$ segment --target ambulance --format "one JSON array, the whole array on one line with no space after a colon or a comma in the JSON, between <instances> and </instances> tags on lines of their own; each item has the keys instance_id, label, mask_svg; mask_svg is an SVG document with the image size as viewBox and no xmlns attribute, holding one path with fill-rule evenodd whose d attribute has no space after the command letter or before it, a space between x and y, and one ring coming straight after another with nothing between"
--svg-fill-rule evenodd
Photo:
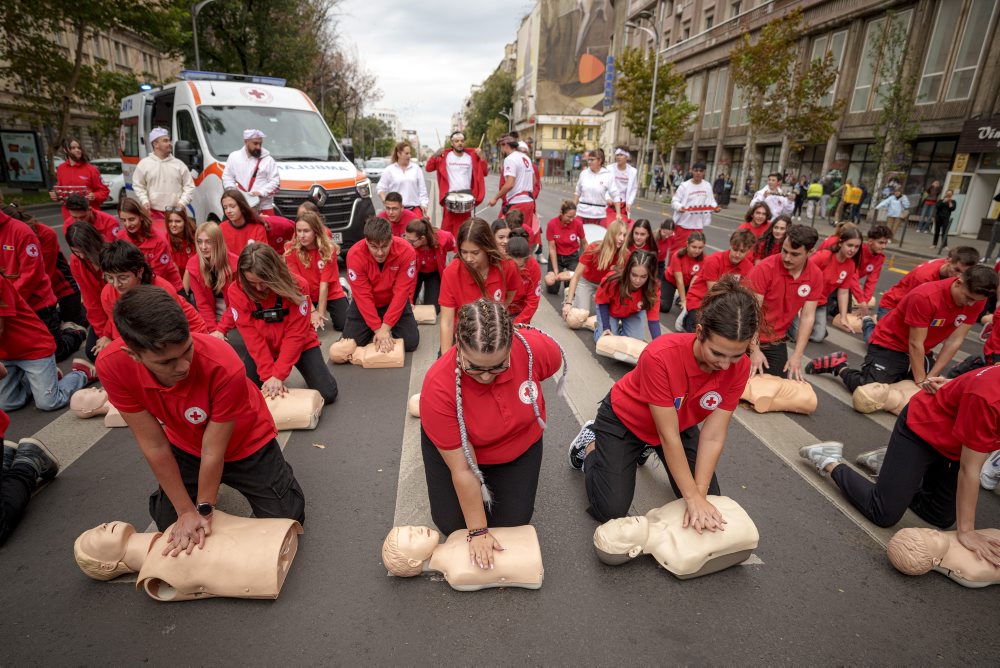
<instances>
[{"instance_id":1,"label":"ambulance","mask_svg":"<svg viewBox=\"0 0 1000 668\"><path fill-rule=\"evenodd\" d=\"M223 171L228 154L243 147L243 130L257 128L265 134L264 146L277 162L281 181L280 192L273 198L278 214L294 219L298 205L310 199L321 209L335 242L341 245L344 252L363 237L364 221L374 213L371 182L353 163L353 156L345 154L312 101L304 92L285 86L285 79L185 70L177 82L139 92L120 100L120 151L127 192L132 193L132 176L138 161L149 153L148 134L154 126L169 129L173 144L173 155L188 165L197 188L190 208L196 221L223 220L221 203Z\"/></svg>"}]
</instances>

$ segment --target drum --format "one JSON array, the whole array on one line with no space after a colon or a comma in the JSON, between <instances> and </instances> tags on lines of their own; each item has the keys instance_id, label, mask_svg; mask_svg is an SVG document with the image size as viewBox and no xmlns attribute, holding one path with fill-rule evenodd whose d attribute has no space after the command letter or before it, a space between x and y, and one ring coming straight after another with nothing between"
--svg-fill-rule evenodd
<instances>
[{"instance_id":1,"label":"drum","mask_svg":"<svg viewBox=\"0 0 1000 668\"><path fill-rule=\"evenodd\" d=\"M475 201L473 195L468 193L454 192L447 194L444 203L446 208L453 213L464 213L473 211L475 205Z\"/></svg>"}]
</instances>

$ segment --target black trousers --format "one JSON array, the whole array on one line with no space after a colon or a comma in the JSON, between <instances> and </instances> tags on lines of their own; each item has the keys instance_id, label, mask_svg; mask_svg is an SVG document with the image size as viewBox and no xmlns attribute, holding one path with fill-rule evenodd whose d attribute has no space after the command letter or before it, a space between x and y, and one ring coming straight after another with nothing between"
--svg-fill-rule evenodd
<instances>
[{"instance_id":1,"label":"black trousers","mask_svg":"<svg viewBox=\"0 0 1000 668\"><path fill-rule=\"evenodd\" d=\"M956 522L956 499L959 462L944 457L909 428L906 422L908 407L904 407L895 424L878 478L875 484L846 465L836 466L830 475L847 499L867 518L879 527L890 527L899 522L908 507L927 523L945 530Z\"/></svg>"},{"instance_id":2,"label":"black trousers","mask_svg":"<svg viewBox=\"0 0 1000 668\"><path fill-rule=\"evenodd\" d=\"M292 468L286 461L276 440L272 439L258 451L244 459L224 464L221 481L242 494L250 504L255 518L290 518L304 524L305 496L295 477ZM192 501L197 502L198 482L201 459L172 445L172 451L178 465L183 482ZM177 513L164 491L158 487L149 497L150 514L159 531L163 531L177 520Z\"/></svg>"},{"instance_id":3,"label":"black trousers","mask_svg":"<svg viewBox=\"0 0 1000 668\"><path fill-rule=\"evenodd\" d=\"M417 277L412 300L415 303L422 287L424 292L422 304L426 305L434 305L436 313L440 313L439 297L441 282L441 274L437 271L431 272L422 272L417 274Z\"/></svg>"},{"instance_id":4,"label":"black trousers","mask_svg":"<svg viewBox=\"0 0 1000 668\"><path fill-rule=\"evenodd\" d=\"M908 378L912 378L909 355L907 353L889 349L876 344L869 344L867 354L860 370L846 369L842 371L840 377L849 391L853 393L856 388L862 385L874 382L890 384ZM925 370L929 370L932 356L928 355L925 359Z\"/></svg>"},{"instance_id":5,"label":"black trousers","mask_svg":"<svg viewBox=\"0 0 1000 668\"><path fill-rule=\"evenodd\" d=\"M660 313L669 313L672 308L677 290L676 286L662 277L663 272L661 269L660 290Z\"/></svg>"},{"instance_id":6,"label":"black trousers","mask_svg":"<svg viewBox=\"0 0 1000 668\"><path fill-rule=\"evenodd\" d=\"M49 306L35 312L46 326L52 336L56 346L55 358L57 362L63 361L71 356L78 350L87 336L84 332L77 330L61 330L61 317L58 306Z\"/></svg>"},{"instance_id":7,"label":"black trousers","mask_svg":"<svg viewBox=\"0 0 1000 668\"><path fill-rule=\"evenodd\" d=\"M326 362L319 346L315 346L302 352L294 365L301 373L307 386L311 389L317 390L323 398L325 404L333 403L338 395L338 389L336 381ZM259 387L262 381L259 376L255 360L244 347L241 351L248 377Z\"/></svg>"},{"instance_id":8,"label":"black trousers","mask_svg":"<svg viewBox=\"0 0 1000 668\"><path fill-rule=\"evenodd\" d=\"M327 312L331 320L332 326L335 331L342 331L345 325L346 317L349 301L346 296L336 299L327 300ZM317 301L312 304L318 306Z\"/></svg>"},{"instance_id":9,"label":"black trousers","mask_svg":"<svg viewBox=\"0 0 1000 668\"><path fill-rule=\"evenodd\" d=\"M357 306L353 300L347 310L347 316L343 331L343 338L354 339L358 346L366 346L374 340L374 332L366 323ZM410 305L406 304L396 324L391 331L392 338L401 338L404 343L404 351L409 352L415 351L419 343L419 330ZM388 306L376 308L379 317L383 317L389 307Z\"/></svg>"},{"instance_id":10,"label":"black trousers","mask_svg":"<svg viewBox=\"0 0 1000 668\"><path fill-rule=\"evenodd\" d=\"M693 309L695 310L688 311L682 323L683 331L687 333L694 333L698 320L700 309Z\"/></svg>"},{"instance_id":11,"label":"black trousers","mask_svg":"<svg viewBox=\"0 0 1000 668\"><path fill-rule=\"evenodd\" d=\"M773 343L763 343L759 346L769 366L764 369L765 374L781 377L785 377L784 368L788 361L788 349L785 341L781 340Z\"/></svg>"},{"instance_id":12,"label":"black trousers","mask_svg":"<svg viewBox=\"0 0 1000 668\"><path fill-rule=\"evenodd\" d=\"M532 518L542 458L542 437L515 460L502 464L479 466L493 497L492 506L486 512L488 527L508 527L529 524ZM460 529L475 529L481 527L467 527L452 480L451 472L437 448L421 428L421 447L432 517L435 525L446 536Z\"/></svg>"},{"instance_id":13,"label":"black trousers","mask_svg":"<svg viewBox=\"0 0 1000 668\"><path fill-rule=\"evenodd\" d=\"M584 466L587 493L590 504L588 511L594 518L601 522L627 515L633 499L638 459L647 445L627 428L614 413L609 393L600 405L592 428L596 435L595 447L586 458ZM696 425L679 433L692 474L694 474L700 431ZM655 445L654 449L667 471L670 483L676 497L681 498L681 493L667 467L663 452L662 445ZM713 473L708 494L719 495L720 491L717 478Z\"/></svg>"},{"instance_id":14,"label":"black trousers","mask_svg":"<svg viewBox=\"0 0 1000 668\"><path fill-rule=\"evenodd\" d=\"M934 231L933 244L939 248L942 248L948 244L948 232L951 222L950 218L946 220L942 220L935 217L934 220Z\"/></svg>"},{"instance_id":15,"label":"black trousers","mask_svg":"<svg viewBox=\"0 0 1000 668\"><path fill-rule=\"evenodd\" d=\"M37 485L36 471L31 467L24 464L19 464L0 472L0 546L2 546L18 525L24 515L26 508Z\"/></svg>"},{"instance_id":16,"label":"black trousers","mask_svg":"<svg viewBox=\"0 0 1000 668\"><path fill-rule=\"evenodd\" d=\"M557 254L557 266L549 269L557 274L563 271L574 271L578 263L580 254L578 251L568 255L561 255ZM546 285L546 290L548 294L558 294L561 286L568 286L569 281L557 281L554 285L550 286Z\"/></svg>"},{"instance_id":17,"label":"black trousers","mask_svg":"<svg viewBox=\"0 0 1000 668\"><path fill-rule=\"evenodd\" d=\"M79 292L75 292L58 299L58 308L60 315L62 321L75 323L83 327L89 326L89 322L85 315L85 310L82 305L82 299Z\"/></svg>"}]
</instances>

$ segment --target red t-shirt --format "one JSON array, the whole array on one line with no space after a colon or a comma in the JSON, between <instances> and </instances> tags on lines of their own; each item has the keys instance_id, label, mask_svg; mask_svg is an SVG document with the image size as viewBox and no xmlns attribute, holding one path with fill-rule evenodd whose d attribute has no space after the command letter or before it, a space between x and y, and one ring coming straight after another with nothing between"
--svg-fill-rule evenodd
<instances>
[{"instance_id":1,"label":"red t-shirt","mask_svg":"<svg viewBox=\"0 0 1000 668\"><path fill-rule=\"evenodd\" d=\"M909 331L911 327L926 328L927 333L924 343L925 354L947 338L960 326L974 323L983 306L982 302L975 302L969 306L956 306L949 290L958 277L948 279L930 282L916 288L906 295L895 308L878 321L870 342L892 350L907 353L909 349Z\"/></svg>"},{"instance_id":2,"label":"red t-shirt","mask_svg":"<svg viewBox=\"0 0 1000 668\"><path fill-rule=\"evenodd\" d=\"M192 333L194 351L188 377L171 387L164 387L142 364L131 359L122 349L125 344L119 339L108 345L100 354L97 361L98 374L112 404L121 412L132 413L146 410L163 423L165 433L171 444L192 455L200 457L204 435L209 422L221 423L234 421L235 425L224 456L226 462L239 461L255 453L278 435L275 424L261 392L246 375L245 366L228 343L205 334Z\"/></svg>"},{"instance_id":3,"label":"red t-shirt","mask_svg":"<svg viewBox=\"0 0 1000 668\"><path fill-rule=\"evenodd\" d=\"M828 237L822 241L816 250L818 253L818 251L830 249L838 243L840 239L839 235L835 234Z\"/></svg>"},{"instance_id":4,"label":"red t-shirt","mask_svg":"<svg viewBox=\"0 0 1000 668\"><path fill-rule=\"evenodd\" d=\"M319 300L320 282L328 282L328 300L334 300L347 296L339 282L339 274L336 256L332 256L329 260L321 260L318 248L308 249L307 254L309 259L307 267L303 264L296 249L289 246L285 253L284 258L289 270L305 279L308 285L309 291L308 295L311 301L315 303Z\"/></svg>"},{"instance_id":5,"label":"red t-shirt","mask_svg":"<svg viewBox=\"0 0 1000 668\"><path fill-rule=\"evenodd\" d=\"M267 242L280 256L284 253L286 244L291 241L295 234L295 222L287 218L274 215L261 215L260 219L266 223L266 228Z\"/></svg>"},{"instance_id":6,"label":"red t-shirt","mask_svg":"<svg viewBox=\"0 0 1000 668\"><path fill-rule=\"evenodd\" d=\"M823 276L821 270L808 260L798 278L793 278L782 262L780 255L773 255L759 262L748 275L747 281L754 292L763 296L763 306L766 319L772 331L769 337L761 333L761 342L770 343L783 340L788 328L806 301L817 301L823 288Z\"/></svg>"},{"instance_id":7,"label":"red t-shirt","mask_svg":"<svg viewBox=\"0 0 1000 668\"><path fill-rule=\"evenodd\" d=\"M769 222L764 224L765 225L755 226L748 222L744 222L739 225L737 229L746 229L751 231L754 235L755 239L759 239L766 233L770 226Z\"/></svg>"},{"instance_id":8,"label":"red t-shirt","mask_svg":"<svg viewBox=\"0 0 1000 668\"><path fill-rule=\"evenodd\" d=\"M411 221L421 219L420 215L405 208L401 210L401 215L399 221L394 223L390 220L384 210L379 212L377 216L384 219L389 220L392 228L392 235L395 237L403 237L407 226Z\"/></svg>"},{"instance_id":9,"label":"red t-shirt","mask_svg":"<svg viewBox=\"0 0 1000 668\"><path fill-rule=\"evenodd\" d=\"M947 383L933 395L920 391L909 400L906 424L919 436L945 457L956 461L960 460L962 445L982 454L1000 450L1000 364L963 374Z\"/></svg>"},{"instance_id":10,"label":"red t-shirt","mask_svg":"<svg viewBox=\"0 0 1000 668\"><path fill-rule=\"evenodd\" d=\"M319 341L310 319L311 308L308 299L297 305L284 298L282 308L288 308L288 313L281 322L268 322L250 316L257 308L254 301L244 292L237 280L228 289L231 313L248 351L257 365L258 375L262 382L274 377L282 381L287 379L303 351L319 346ZM273 291L266 298L258 302L263 309L276 308L278 297ZM293 274L299 289L304 295L308 294L308 287L304 279Z\"/></svg>"},{"instance_id":11,"label":"red t-shirt","mask_svg":"<svg viewBox=\"0 0 1000 668\"><path fill-rule=\"evenodd\" d=\"M512 343L509 369L499 374L491 384L483 384L464 373L460 374L463 409L469 442L473 447L478 465L507 464L520 456L541 437L543 432L534 415L529 392L535 391L541 418L546 419L545 402L540 390L540 382L554 375L561 366L561 353L555 341L541 332L524 329L519 331L532 350L534 389L528 385L528 353L516 336ZM456 347L452 346L433 364L425 376L420 393L420 419L422 428L436 447L443 450L453 450L461 447L456 405Z\"/></svg>"},{"instance_id":12,"label":"red t-shirt","mask_svg":"<svg viewBox=\"0 0 1000 668\"><path fill-rule=\"evenodd\" d=\"M173 244L168 238L168 243L172 260L182 278L187 268L188 263L192 257L196 257L196 251L193 245L182 244L179 249L174 248Z\"/></svg>"},{"instance_id":13,"label":"red t-shirt","mask_svg":"<svg viewBox=\"0 0 1000 668\"><path fill-rule=\"evenodd\" d=\"M174 263L169 244L163 236L154 230L150 236L139 240L129 234L123 226L118 232L118 239L126 241L138 247L143 254L155 275L164 279L178 291L184 288L178 268Z\"/></svg>"},{"instance_id":14,"label":"red t-shirt","mask_svg":"<svg viewBox=\"0 0 1000 668\"><path fill-rule=\"evenodd\" d=\"M71 254L69 262L71 272L80 289L82 302L86 310L87 318L94 330L98 338L103 337L111 338L110 324L102 306L101 295L106 284L103 278L102 272L81 260L75 255Z\"/></svg>"},{"instance_id":15,"label":"red t-shirt","mask_svg":"<svg viewBox=\"0 0 1000 668\"><path fill-rule=\"evenodd\" d=\"M611 391L611 401L615 413L625 426L645 443L659 444L660 440L649 406L674 407L678 414L678 427L682 431L702 422L716 409L731 411L736 408L749 378L750 364L749 358L745 356L726 370L717 372L704 372L699 368L692 351L696 334L679 333L660 336L648 345L639 358L636 368L630 371L614 385Z\"/></svg>"},{"instance_id":16,"label":"red t-shirt","mask_svg":"<svg viewBox=\"0 0 1000 668\"><path fill-rule=\"evenodd\" d=\"M913 289L928 282L941 280L940 269L944 264L948 262L947 258L940 258L922 263L903 277L900 281L883 295L879 304L880 308L890 309L894 308L899 304L903 297Z\"/></svg>"},{"instance_id":17,"label":"red t-shirt","mask_svg":"<svg viewBox=\"0 0 1000 668\"><path fill-rule=\"evenodd\" d=\"M416 253L412 246L402 238L393 237L390 250L381 268L372 255L365 240L353 245L347 255L348 280L351 286L353 300L369 328L375 331L385 323L391 327L395 326L405 307L411 299L416 281ZM388 306L383 316L379 316L376 309Z\"/></svg>"},{"instance_id":18,"label":"red t-shirt","mask_svg":"<svg viewBox=\"0 0 1000 668\"><path fill-rule=\"evenodd\" d=\"M59 299L74 294L76 291L60 270L58 264L61 251L57 234L52 228L42 223L35 224L34 231L39 241L41 252L46 273L49 277L54 294Z\"/></svg>"},{"instance_id":19,"label":"red t-shirt","mask_svg":"<svg viewBox=\"0 0 1000 668\"><path fill-rule=\"evenodd\" d=\"M857 301L866 303L871 300L880 277L885 258L884 253L875 253L871 251L869 244L863 244L860 250L861 256L859 264L855 290L852 291ZM862 279L866 279L862 289L860 284Z\"/></svg>"},{"instance_id":20,"label":"red t-shirt","mask_svg":"<svg viewBox=\"0 0 1000 668\"><path fill-rule=\"evenodd\" d=\"M617 250L607 268L601 270L598 266L601 242L594 242L589 244L581 255L579 261L584 267L581 277L590 282L598 285L610 274L624 264L624 258L627 254L627 250L623 248Z\"/></svg>"},{"instance_id":21,"label":"red t-shirt","mask_svg":"<svg viewBox=\"0 0 1000 668\"><path fill-rule=\"evenodd\" d=\"M491 299L500 302L504 301L507 291L517 293L521 280L517 266L512 260L504 260L500 267L490 264L485 282L485 296L480 290L464 262L457 260L448 265L442 275L439 301L440 305L457 309L466 304L471 303L481 298Z\"/></svg>"},{"instance_id":22,"label":"red t-shirt","mask_svg":"<svg viewBox=\"0 0 1000 668\"><path fill-rule=\"evenodd\" d=\"M734 274L739 278L748 274L753 268L753 262L745 256L736 266L732 264L729 251L721 251L708 256L705 260L700 271L692 279L687 291L685 308L689 311L700 308L703 300L708 291L708 282L717 282L724 276L728 274Z\"/></svg>"},{"instance_id":23,"label":"red t-shirt","mask_svg":"<svg viewBox=\"0 0 1000 668\"><path fill-rule=\"evenodd\" d=\"M219 296L223 297L225 307L222 311L221 315L217 316L216 311L217 297L210 286L206 284L201 274L200 261L197 255L189 259L186 269L188 273L190 289L195 298L197 309L209 332L218 331L223 334L228 333L235 325L229 301L228 289L237 279L237 272L238 256L230 251L227 256L231 272L230 277L223 285Z\"/></svg>"},{"instance_id":24,"label":"red t-shirt","mask_svg":"<svg viewBox=\"0 0 1000 668\"><path fill-rule=\"evenodd\" d=\"M113 216L97 209L91 209L90 213L93 218L92 226L99 232L106 242L112 242L116 239L121 227L119 220ZM69 228L73 225L80 222L73 218L64 216L63 232L64 236Z\"/></svg>"},{"instance_id":25,"label":"red t-shirt","mask_svg":"<svg viewBox=\"0 0 1000 668\"><path fill-rule=\"evenodd\" d=\"M630 291L627 295L620 295L618 280L613 276L609 276L600 284L595 297L595 305L607 304L609 308L609 315L613 318L624 319L642 311L642 299L643 293L642 289ZM659 282L655 281L656 293L651 306L645 310L649 321L658 321L659 315Z\"/></svg>"},{"instance_id":26,"label":"red t-shirt","mask_svg":"<svg viewBox=\"0 0 1000 668\"><path fill-rule=\"evenodd\" d=\"M22 296L34 312L56 304L57 300L45 267L38 238L28 225L7 215L0 211L0 271L12 282L15 289Z\"/></svg>"},{"instance_id":27,"label":"red t-shirt","mask_svg":"<svg viewBox=\"0 0 1000 668\"><path fill-rule=\"evenodd\" d=\"M416 256L416 264L418 273L442 273L447 265L447 253L456 251L455 238L451 233L443 230L435 230L435 234L438 245L436 250L425 245L415 250Z\"/></svg>"},{"instance_id":28,"label":"red t-shirt","mask_svg":"<svg viewBox=\"0 0 1000 668\"><path fill-rule=\"evenodd\" d=\"M567 224L562 222L561 217L557 216L546 223L546 240L554 243L557 255L572 255L580 250L580 240L585 240L584 224L581 218L576 217Z\"/></svg>"},{"instance_id":29,"label":"red t-shirt","mask_svg":"<svg viewBox=\"0 0 1000 668\"><path fill-rule=\"evenodd\" d=\"M268 243L268 236L266 228L262 224L254 223L246 223L237 229L227 218L220 223L220 228L227 247L227 251L235 254L238 256L244 247L252 243Z\"/></svg>"},{"instance_id":30,"label":"red t-shirt","mask_svg":"<svg viewBox=\"0 0 1000 668\"><path fill-rule=\"evenodd\" d=\"M703 253L701 257L696 258L686 254L680 257L676 252L670 257L670 261L665 271L664 279L671 284L676 286L676 280L674 274L679 271L682 275L684 286L691 286L694 275L701 271L703 262L709 257Z\"/></svg>"},{"instance_id":31,"label":"red t-shirt","mask_svg":"<svg viewBox=\"0 0 1000 668\"><path fill-rule=\"evenodd\" d=\"M154 276L152 285L162 288L169 293L182 309L185 315L192 333L209 333L206 325L200 314L192 305L179 295L170 283L158 276ZM109 338L118 338L120 335L113 321L114 306L122 295L110 284L105 284L101 294L101 305L110 330Z\"/></svg>"},{"instance_id":32,"label":"red t-shirt","mask_svg":"<svg viewBox=\"0 0 1000 668\"><path fill-rule=\"evenodd\" d=\"M537 261L531 257L527 257L524 268L517 270L520 282L517 292L508 310L511 315L515 317L514 324L528 324L537 310L541 294L541 270Z\"/></svg>"},{"instance_id":33,"label":"red t-shirt","mask_svg":"<svg viewBox=\"0 0 1000 668\"><path fill-rule=\"evenodd\" d=\"M0 360L15 360L28 361L41 359L54 355L56 349L54 339L47 328L8 279L0 275L0 316L3 326L0 336Z\"/></svg>"},{"instance_id":34,"label":"red t-shirt","mask_svg":"<svg viewBox=\"0 0 1000 668\"><path fill-rule=\"evenodd\" d=\"M673 236L666 238L661 238L657 239L657 245L658 263L662 264L665 263L668 254L672 248L673 244Z\"/></svg>"},{"instance_id":35,"label":"red t-shirt","mask_svg":"<svg viewBox=\"0 0 1000 668\"><path fill-rule=\"evenodd\" d=\"M819 251L809 258L809 262L818 267L823 272L823 286L818 296L818 306L825 305L831 296L836 300L836 291L842 288L851 289L856 286L856 266L852 257L841 262L832 251L828 249Z\"/></svg>"}]
</instances>

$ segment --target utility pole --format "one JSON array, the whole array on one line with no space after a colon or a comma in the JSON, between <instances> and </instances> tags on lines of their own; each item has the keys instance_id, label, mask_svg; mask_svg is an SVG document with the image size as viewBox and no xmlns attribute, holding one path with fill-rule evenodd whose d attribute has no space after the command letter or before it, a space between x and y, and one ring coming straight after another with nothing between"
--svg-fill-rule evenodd
<instances>
[{"instance_id":1,"label":"utility pole","mask_svg":"<svg viewBox=\"0 0 1000 668\"><path fill-rule=\"evenodd\" d=\"M192 5L192 20L193 36L195 60L195 70L201 70L199 48L197 22L197 16L201 9L208 4L215 0L202 0Z\"/></svg>"},{"instance_id":2,"label":"utility pole","mask_svg":"<svg viewBox=\"0 0 1000 668\"><path fill-rule=\"evenodd\" d=\"M652 37L654 42L653 76L652 81L650 107L648 116L646 132L638 177L644 196L647 189L646 182L646 174L651 173L653 168L653 155L650 155L650 164L647 172L646 167L646 155L652 143L655 151L655 144L652 140L652 126L656 103L656 96L658 73L658 64L661 41L661 36L658 30L658 22L652 11L645 10L636 15L636 21L645 20L652 24L652 28L640 25L634 21L625 22L625 29L639 30L646 33ZM661 3L657 1L656 13L658 16Z\"/></svg>"}]
</instances>

